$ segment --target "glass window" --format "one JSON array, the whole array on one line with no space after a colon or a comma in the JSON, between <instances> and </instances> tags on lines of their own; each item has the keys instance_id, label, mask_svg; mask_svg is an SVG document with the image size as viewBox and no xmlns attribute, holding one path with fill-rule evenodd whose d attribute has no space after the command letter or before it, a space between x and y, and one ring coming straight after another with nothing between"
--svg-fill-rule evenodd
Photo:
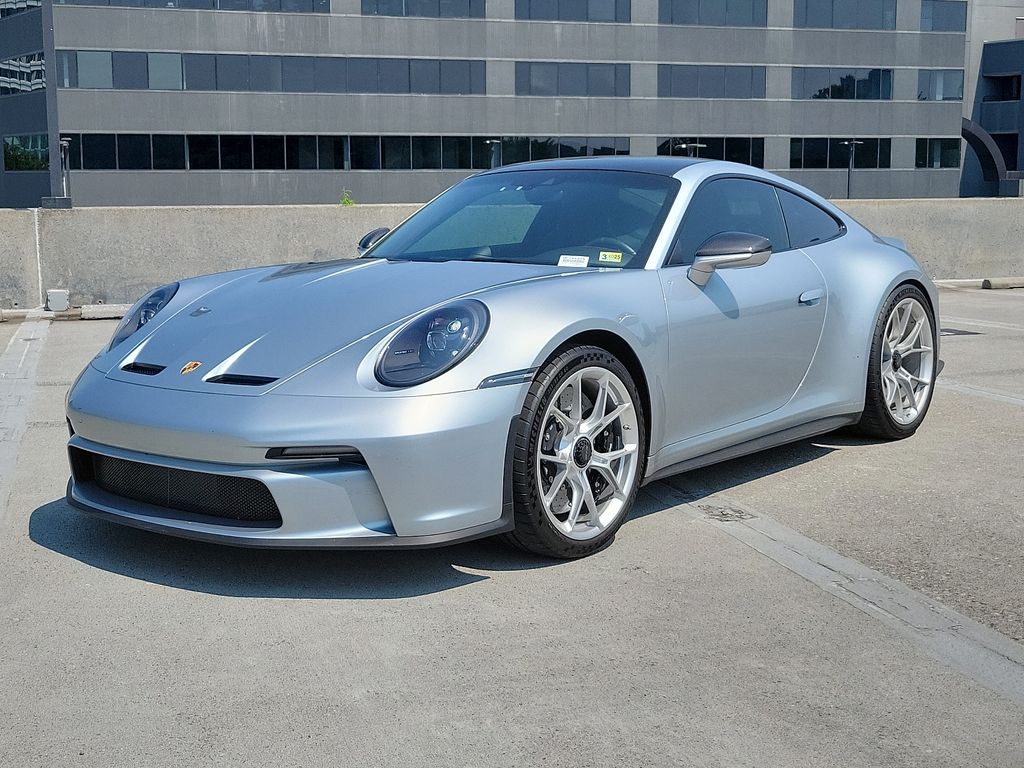
<instances>
[{"instance_id":1,"label":"glass window","mask_svg":"<svg viewBox=\"0 0 1024 768\"><path fill-rule=\"evenodd\" d=\"M767 0L659 0L659 23L665 24L719 26L744 26L765 27L767 23Z\"/></svg>"},{"instance_id":2,"label":"glass window","mask_svg":"<svg viewBox=\"0 0 1024 768\"><path fill-rule=\"evenodd\" d=\"M290 56L282 58L282 90L286 92L299 92L310 93L316 91L316 83L315 71L316 63L313 57L296 57Z\"/></svg>"},{"instance_id":3,"label":"glass window","mask_svg":"<svg viewBox=\"0 0 1024 768\"><path fill-rule=\"evenodd\" d=\"M56 51L56 60L57 86L65 88L79 88L78 76L77 55L75 51Z\"/></svg>"},{"instance_id":4,"label":"glass window","mask_svg":"<svg viewBox=\"0 0 1024 768\"><path fill-rule=\"evenodd\" d=\"M453 188L412 216L371 252L371 257L431 261L484 257L496 261L556 265L563 254L586 256L597 266L602 241L612 238L627 243L635 253L624 253L622 268L642 268L680 184L675 179L642 173L581 170L523 170L475 177Z\"/></svg>"},{"instance_id":5,"label":"glass window","mask_svg":"<svg viewBox=\"0 0 1024 768\"><path fill-rule=\"evenodd\" d=\"M187 135L188 165L191 170L218 170L220 166L219 159L219 140L217 135Z\"/></svg>"},{"instance_id":6,"label":"glass window","mask_svg":"<svg viewBox=\"0 0 1024 768\"><path fill-rule=\"evenodd\" d=\"M182 90L183 86L182 65L182 58L180 53L148 53L149 88L159 90Z\"/></svg>"},{"instance_id":7,"label":"glass window","mask_svg":"<svg viewBox=\"0 0 1024 768\"><path fill-rule=\"evenodd\" d=\"M114 88L121 89L143 90L149 88L148 71L148 54L139 52L112 52L112 83Z\"/></svg>"},{"instance_id":8,"label":"glass window","mask_svg":"<svg viewBox=\"0 0 1024 768\"><path fill-rule=\"evenodd\" d=\"M575 157L582 157L587 156L587 138L562 137L557 140L558 146L558 154L560 158Z\"/></svg>"},{"instance_id":9,"label":"glass window","mask_svg":"<svg viewBox=\"0 0 1024 768\"><path fill-rule=\"evenodd\" d=\"M440 62L435 60L412 59L409 63L409 92L424 94L439 93L440 87Z\"/></svg>"},{"instance_id":10,"label":"glass window","mask_svg":"<svg viewBox=\"0 0 1024 768\"><path fill-rule=\"evenodd\" d=\"M477 170L493 168L500 166L501 141L497 138L479 137L471 137L472 168Z\"/></svg>"},{"instance_id":11,"label":"glass window","mask_svg":"<svg viewBox=\"0 0 1024 768\"><path fill-rule=\"evenodd\" d=\"M553 63L530 63L529 68L529 88L528 93L532 95L558 95L558 65Z\"/></svg>"},{"instance_id":12,"label":"glass window","mask_svg":"<svg viewBox=\"0 0 1024 768\"><path fill-rule=\"evenodd\" d=\"M963 101L963 96L964 75L963 70L919 70L919 78L918 99L936 101Z\"/></svg>"},{"instance_id":13,"label":"glass window","mask_svg":"<svg viewBox=\"0 0 1024 768\"><path fill-rule=\"evenodd\" d=\"M558 70L557 79L557 94L564 96L587 96L587 64L562 63L557 65Z\"/></svg>"},{"instance_id":14,"label":"glass window","mask_svg":"<svg viewBox=\"0 0 1024 768\"><path fill-rule=\"evenodd\" d=\"M381 168L380 136L352 136L349 137L351 160L351 169L356 170L377 170Z\"/></svg>"},{"instance_id":15,"label":"glass window","mask_svg":"<svg viewBox=\"0 0 1024 768\"><path fill-rule=\"evenodd\" d=\"M473 93L471 81L471 70L469 61L451 60L441 60L440 65L440 93L447 94L469 94Z\"/></svg>"},{"instance_id":16,"label":"glass window","mask_svg":"<svg viewBox=\"0 0 1024 768\"><path fill-rule=\"evenodd\" d=\"M824 138L809 138L803 140L803 167L813 169L824 168L828 167L828 140Z\"/></svg>"},{"instance_id":17,"label":"glass window","mask_svg":"<svg viewBox=\"0 0 1024 768\"><path fill-rule=\"evenodd\" d=\"M153 170L182 170L186 168L185 149L185 137L181 135L166 135L154 134L152 138Z\"/></svg>"},{"instance_id":18,"label":"glass window","mask_svg":"<svg viewBox=\"0 0 1024 768\"><path fill-rule=\"evenodd\" d=\"M502 165L507 165L516 163L525 162L530 160L530 140L525 137L503 137L501 141L501 161Z\"/></svg>"},{"instance_id":19,"label":"glass window","mask_svg":"<svg viewBox=\"0 0 1024 768\"><path fill-rule=\"evenodd\" d=\"M442 166L446 169L471 169L471 145L469 137L447 137L442 137Z\"/></svg>"},{"instance_id":20,"label":"glass window","mask_svg":"<svg viewBox=\"0 0 1024 768\"><path fill-rule=\"evenodd\" d=\"M588 95L593 96L616 96L616 73L614 64L594 64L588 65L587 79L588 77L587 90Z\"/></svg>"},{"instance_id":21,"label":"glass window","mask_svg":"<svg viewBox=\"0 0 1024 768\"><path fill-rule=\"evenodd\" d=\"M69 141L67 152L67 162L69 170L78 170L82 168L81 147L81 134L61 134L59 139Z\"/></svg>"},{"instance_id":22,"label":"glass window","mask_svg":"<svg viewBox=\"0 0 1024 768\"><path fill-rule=\"evenodd\" d=\"M313 0L281 0L281 12L308 13L314 12Z\"/></svg>"},{"instance_id":23,"label":"glass window","mask_svg":"<svg viewBox=\"0 0 1024 768\"><path fill-rule=\"evenodd\" d=\"M382 136L381 141L382 168L387 169L410 169L411 163L410 136Z\"/></svg>"},{"instance_id":24,"label":"glass window","mask_svg":"<svg viewBox=\"0 0 1024 768\"><path fill-rule=\"evenodd\" d=\"M412 141L412 169L441 169L441 142L439 136L413 136Z\"/></svg>"},{"instance_id":25,"label":"glass window","mask_svg":"<svg viewBox=\"0 0 1024 768\"><path fill-rule=\"evenodd\" d=\"M688 206L670 259L672 265L692 263L694 254L713 235L729 231L741 232L764 236L770 240L775 251L789 250L789 241L781 209L773 186L745 179L717 179L702 185L697 191Z\"/></svg>"},{"instance_id":26,"label":"glass window","mask_svg":"<svg viewBox=\"0 0 1024 768\"><path fill-rule=\"evenodd\" d=\"M220 146L221 168L225 170L249 170L253 168L252 136L248 135L220 135Z\"/></svg>"},{"instance_id":27,"label":"glass window","mask_svg":"<svg viewBox=\"0 0 1024 768\"><path fill-rule=\"evenodd\" d=\"M282 90L282 58L278 56L260 56L250 56L249 67L251 90L265 92L277 92Z\"/></svg>"},{"instance_id":28,"label":"glass window","mask_svg":"<svg viewBox=\"0 0 1024 768\"><path fill-rule=\"evenodd\" d=\"M253 135L252 140L252 147L253 169L258 170L285 170L285 148L284 137L279 135Z\"/></svg>"},{"instance_id":29,"label":"glass window","mask_svg":"<svg viewBox=\"0 0 1024 768\"><path fill-rule=\"evenodd\" d=\"M248 91L250 87L249 57L245 55L225 54L216 54L216 72L217 90L226 91Z\"/></svg>"},{"instance_id":30,"label":"glass window","mask_svg":"<svg viewBox=\"0 0 1024 768\"><path fill-rule=\"evenodd\" d=\"M250 7L252 11L263 12L279 12L281 9L281 0L250 0Z\"/></svg>"},{"instance_id":31,"label":"glass window","mask_svg":"<svg viewBox=\"0 0 1024 768\"><path fill-rule=\"evenodd\" d=\"M211 91L216 90L216 60L214 54L182 54L185 90L194 90Z\"/></svg>"},{"instance_id":32,"label":"glass window","mask_svg":"<svg viewBox=\"0 0 1024 768\"><path fill-rule=\"evenodd\" d=\"M152 169L150 138L149 134L117 134L117 145L118 168L122 170L148 170Z\"/></svg>"},{"instance_id":33,"label":"glass window","mask_svg":"<svg viewBox=\"0 0 1024 768\"><path fill-rule=\"evenodd\" d=\"M116 142L114 134L82 134L82 168L89 170L111 170L116 169Z\"/></svg>"},{"instance_id":34,"label":"glass window","mask_svg":"<svg viewBox=\"0 0 1024 768\"><path fill-rule=\"evenodd\" d=\"M783 189L776 189L784 215L791 247L803 248L835 238L842 232L840 225L832 216L816 205L797 195Z\"/></svg>"},{"instance_id":35,"label":"glass window","mask_svg":"<svg viewBox=\"0 0 1024 768\"><path fill-rule=\"evenodd\" d=\"M895 18L896 0L794 0L794 26L798 28L871 29L888 30L895 29Z\"/></svg>"},{"instance_id":36,"label":"glass window","mask_svg":"<svg viewBox=\"0 0 1024 768\"><path fill-rule=\"evenodd\" d=\"M322 93L347 93L347 61L343 58L333 57L335 58L317 58L315 68L316 90Z\"/></svg>"},{"instance_id":37,"label":"glass window","mask_svg":"<svg viewBox=\"0 0 1024 768\"><path fill-rule=\"evenodd\" d=\"M323 170L342 170L347 168L346 161L346 137L342 136L318 136L319 168Z\"/></svg>"},{"instance_id":38,"label":"glass window","mask_svg":"<svg viewBox=\"0 0 1024 768\"><path fill-rule=\"evenodd\" d=\"M410 75L411 69L409 60L402 58L383 58L378 61L379 83L379 90L383 93L410 93ZM433 63L436 69L436 62Z\"/></svg>"},{"instance_id":39,"label":"glass window","mask_svg":"<svg viewBox=\"0 0 1024 768\"><path fill-rule=\"evenodd\" d=\"M922 0L921 9L921 31L949 32L966 32L967 3L959 0Z\"/></svg>"},{"instance_id":40,"label":"glass window","mask_svg":"<svg viewBox=\"0 0 1024 768\"><path fill-rule=\"evenodd\" d=\"M558 157L558 146L557 142L554 138L546 137L535 137L530 139L530 159L534 160L553 159Z\"/></svg>"},{"instance_id":41,"label":"glass window","mask_svg":"<svg viewBox=\"0 0 1024 768\"><path fill-rule=\"evenodd\" d=\"M3 138L3 166L6 171L49 171L48 135L43 133L25 135L7 136Z\"/></svg>"},{"instance_id":42,"label":"glass window","mask_svg":"<svg viewBox=\"0 0 1024 768\"><path fill-rule=\"evenodd\" d=\"M286 168L290 170L315 170L317 166L317 136L288 136L285 141L286 151Z\"/></svg>"},{"instance_id":43,"label":"glass window","mask_svg":"<svg viewBox=\"0 0 1024 768\"><path fill-rule=\"evenodd\" d=\"M960 138L934 138L930 139L918 138L916 142L916 158L915 167L920 168L958 168L960 164Z\"/></svg>"},{"instance_id":44,"label":"glass window","mask_svg":"<svg viewBox=\"0 0 1024 768\"><path fill-rule=\"evenodd\" d=\"M111 52L102 51L79 51L77 58L79 88L99 88L108 89L113 87Z\"/></svg>"},{"instance_id":45,"label":"glass window","mask_svg":"<svg viewBox=\"0 0 1024 768\"><path fill-rule=\"evenodd\" d=\"M347 63L347 75L348 91L354 93L378 93L378 60L371 58L350 58Z\"/></svg>"},{"instance_id":46,"label":"glass window","mask_svg":"<svg viewBox=\"0 0 1024 768\"><path fill-rule=\"evenodd\" d=\"M725 75L726 67L722 66L700 66L699 72L698 95L702 98L723 98L725 95Z\"/></svg>"}]
</instances>

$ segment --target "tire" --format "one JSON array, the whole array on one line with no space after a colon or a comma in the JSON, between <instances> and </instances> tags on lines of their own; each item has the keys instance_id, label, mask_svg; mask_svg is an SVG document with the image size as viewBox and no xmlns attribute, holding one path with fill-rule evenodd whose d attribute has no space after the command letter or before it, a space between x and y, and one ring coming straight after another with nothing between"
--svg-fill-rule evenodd
<instances>
[{"instance_id":1,"label":"tire","mask_svg":"<svg viewBox=\"0 0 1024 768\"><path fill-rule=\"evenodd\" d=\"M508 543L535 554L566 559L585 557L609 545L632 507L642 479L646 458L646 432L642 400L630 372L613 354L595 346L576 346L559 352L537 373L527 395L517 430L511 465L515 529L505 537Z\"/></svg>"},{"instance_id":2,"label":"tire","mask_svg":"<svg viewBox=\"0 0 1024 768\"><path fill-rule=\"evenodd\" d=\"M935 318L928 299L920 289L912 285L904 285L897 288L883 305L874 327L867 377L864 410L853 431L865 436L890 440L903 439L914 434L926 416L934 389L936 369L935 342L937 335ZM907 343L917 332L916 341ZM912 401L912 407L903 407Z\"/></svg>"}]
</instances>

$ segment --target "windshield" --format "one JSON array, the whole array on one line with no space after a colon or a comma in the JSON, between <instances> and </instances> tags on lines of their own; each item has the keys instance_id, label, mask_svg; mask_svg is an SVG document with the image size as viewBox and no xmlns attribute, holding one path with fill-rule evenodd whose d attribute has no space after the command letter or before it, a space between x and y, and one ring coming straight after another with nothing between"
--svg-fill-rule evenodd
<instances>
[{"instance_id":1,"label":"windshield","mask_svg":"<svg viewBox=\"0 0 1024 768\"><path fill-rule=\"evenodd\" d=\"M672 178L642 173L594 170L525 170L476 176L455 186L417 213L369 251L365 257L423 261L495 261L580 267L643 268L680 184Z\"/></svg>"}]
</instances>

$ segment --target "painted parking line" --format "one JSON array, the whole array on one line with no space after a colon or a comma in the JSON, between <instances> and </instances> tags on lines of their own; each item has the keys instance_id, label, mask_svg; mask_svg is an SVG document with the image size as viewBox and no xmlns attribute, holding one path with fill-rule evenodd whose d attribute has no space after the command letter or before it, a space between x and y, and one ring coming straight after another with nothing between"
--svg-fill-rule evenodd
<instances>
[{"instance_id":1,"label":"painted parking line","mask_svg":"<svg viewBox=\"0 0 1024 768\"><path fill-rule=\"evenodd\" d=\"M722 495L702 493L699 484L682 477L674 481L681 487L664 482L648 486L646 490L661 501L694 519L713 526L827 592L882 622L934 658L956 669L969 678L1019 704L1024 704L1024 646L920 593L787 527L756 510L747 509Z\"/></svg>"},{"instance_id":2,"label":"painted parking line","mask_svg":"<svg viewBox=\"0 0 1024 768\"><path fill-rule=\"evenodd\" d=\"M25 429L35 382L35 373L50 326L50 321L31 321L22 323L0 357L0 522L6 517L7 501L10 495L19 444Z\"/></svg>"}]
</instances>

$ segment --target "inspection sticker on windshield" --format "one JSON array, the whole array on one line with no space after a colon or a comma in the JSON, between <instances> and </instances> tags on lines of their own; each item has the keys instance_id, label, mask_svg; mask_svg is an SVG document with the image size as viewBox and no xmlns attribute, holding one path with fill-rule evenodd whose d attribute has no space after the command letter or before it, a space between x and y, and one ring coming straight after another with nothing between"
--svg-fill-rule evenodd
<instances>
[{"instance_id":1,"label":"inspection sticker on windshield","mask_svg":"<svg viewBox=\"0 0 1024 768\"><path fill-rule=\"evenodd\" d=\"M599 262L620 264L622 260L622 252L604 251L599 252Z\"/></svg>"},{"instance_id":2,"label":"inspection sticker on windshield","mask_svg":"<svg viewBox=\"0 0 1024 768\"><path fill-rule=\"evenodd\" d=\"M589 257L585 256L569 255L561 255L558 264L559 267L585 267L589 266Z\"/></svg>"}]
</instances>

